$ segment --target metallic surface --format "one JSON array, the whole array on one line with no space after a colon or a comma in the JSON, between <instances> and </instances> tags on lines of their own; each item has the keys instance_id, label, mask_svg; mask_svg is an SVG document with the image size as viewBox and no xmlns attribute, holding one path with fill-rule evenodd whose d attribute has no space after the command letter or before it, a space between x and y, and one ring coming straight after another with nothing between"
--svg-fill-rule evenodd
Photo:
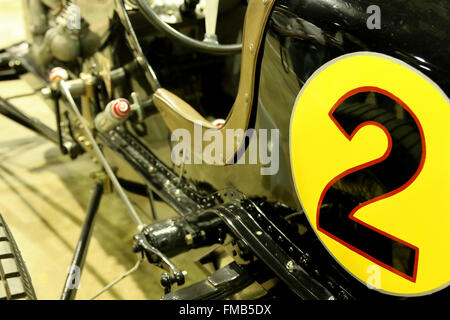
<instances>
[{"instance_id":1,"label":"metallic surface","mask_svg":"<svg viewBox=\"0 0 450 320\"><path fill-rule=\"evenodd\" d=\"M70 264L68 274L61 297L61 300L74 300L78 289L78 283L81 277L81 273L83 268L88 249L94 221L97 212L99 207L103 192L103 181L97 181L93 187L91 198L89 203L76 249L75 250L71 265Z\"/></svg>"},{"instance_id":2,"label":"metallic surface","mask_svg":"<svg viewBox=\"0 0 450 320\"><path fill-rule=\"evenodd\" d=\"M115 9L113 0L101 1L89 1L83 0L77 1L77 10L71 13L69 8L71 1L67 1L67 6L64 6L60 3L31 0L24 0L23 5L30 8L25 14L25 24L27 27L28 41L33 41L34 45L32 51L34 59L43 65L47 64L54 58L64 61L74 61L78 56L89 57L103 45L107 39L110 31L110 23ZM74 28L69 24L75 23Z\"/></svg>"},{"instance_id":3,"label":"metallic surface","mask_svg":"<svg viewBox=\"0 0 450 320\"><path fill-rule=\"evenodd\" d=\"M301 297L309 299L326 299L331 298L332 294L312 277L312 273L308 274L304 269L307 265L302 266L292 261L304 255L295 245L290 244L290 240L273 225L269 228L263 228L258 224L267 219L264 213L257 208L252 202L248 202L244 205L246 197L235 190L222 190L218 193L205 196L196 193L194 189L176 176L168 169L147 149L138 143L133 136L121 130L116 130L107 136L104 135L100 137L109 147L118 152L144 177L151 188L165 201L175 208L180 215L184 215L187 220L190 216L205 212L214 213L221 217L235 236L243 241L251 248L255 255L261 259L296 293ZM347 295L335 283L332 287L345 296ZM266 230L274 230L277 235L268 235ZM289 270L285 267L289 261L294 267ZM256 222L250 211L253 211L260 221ZM311 269L316 275L321 274L315 267ZM331 278L327 278L329 284L335 281ZM315 265L308 262L309 268ZM289 253L282 247L287 247ZM294 259L290 256L298 256ZM310 259L299 259L306 261Z\"/></svg>"},{"instance_id":4,"label":"metallic surface","mask_svg":"<svg viewBox=\"0 0 450 320\"><path fill-rule=\"evenodd\" d=\"M274 240L254 219L239 203L228 202L214 210L225 222L235 235L245 243L255 254L259 258L296 294L302 299L311 300L331 300L335 298L322 284L318 282L288 255Z\"/></svg>"},{"instance_id":5,"label":"metallic surface","mask_svg":"<svg viewBox=\"0 0 450 320\"><path fill-rule=\"evenodd\" d=\"M200 216L191 216L187 218L181 216L174 218L158 221L147 226L142 231L145 235L149 243L170 258L194 248L205 247L213 245L222 241L224 231L222 221L216 215Z\"/></svg>"},{"instance_id":6,"label":"metallic surface","mask_svg":"<svg viewBox=\"0 0 450 320\"><path fill-rule=\"evenodd\" d=\"M288 133L290 116L294 102L304 83L315 70L328 61L340 55L354 51L371 50L387 53L402 58L428 75L441 86L444 91L449 92L447 73L450 55L445 53L450 47L438 44L449 43L448 34L441 32L450 24L449 15L442 14L449 11L447 1L435 1L431 4L423 4L419 1L408 2L407 11L402 17L403 29L418 31L406 34L394 32L396 18L391 16L390 9L399 8L390 2L379 3L384 13L382 20L385 27L380 30L368 30L365 24L368 16L365 11L370 1L344 2L324 1L279 1L273 13L264 47L264 57L261 65L256 127L263 128L278 128L280 132L280 171L276 176L263 177L258 174L258 165L244 166L237 165L216 169L208 165L186 165L186 178L207 182L219 190L230 184L249 195L263 195L273 200L278 200L294 207L299 207L292 184L289 166ZM143 140L165 163L170 164L170 150L154 142L155 138L144 137ZM425 15L423 24L416 24L417 15L413 9L415 5L420 8L429 6L428 12L436 15ZM159 117L155 117L146 121L147 126L156 130L166 130ZM429 71L420 66L428 66L421 61L435 61ZM436 30L426 30L437 23L440 27ZM415 34L419 35L420 43L414 42ZM415 56L416 58L407 59L403 57Z\"/></svg>"},{"instance_id":7,"label":"metallic surface","mask_svg":"<svg viewBox=\"0 0 450 320\"><path fill-rule=\"evenodd\" d=\"M93 149L96 155L101 161L104 168L115 188L126 205L129 212L131 216L137 224L138 229L143 228L143 223L141 219L135 210L128 197L118 181L116 176L109 164L92 135L89 127L80 113L76 104L73 99L67 86L64 81L60 81L59 86L61 93L65 98L69 105L70 110L74 113L82 125L86 135L88 137L92 144Z\"/></svg>"},{"instance_id":8,"label":"metallic surface","mask_svg":"<svg viewBox=\"0 0 450 320\"><path fill-rule=\"evenodd\" d=\"M186 225L185 220L179 217L156 222L144 228L143 231L148 241L153 247L158 248L162 252L169 257L174 256L182 252L188 251L190 247L186 240Z\"/></svg>"},{"instance_id":9,"label":"metallic surface","mask_svg":"<svg viewBox=\"0 0 450 320\"><path fill-rule=\"evenodd\" d=\"M338 56L355 51L375 51L385 53L401 59L431 77L448 94L450 90L448 79L450 55L448 51L449 35L445 32L450 24L449 6L447 1L436 1L424 3L420 1L397 2L379 1L382 12L382 30L369 30L366 25L369 16L366 12L367 7L373 3L369 1L306 1L279 1L272 13L264 46L264 54L260 71L256 127L269 129L276 128L280 130L280 169L277 175L266 177L259 176L259 165L235 165L217 168L209 165L184 165L186 181L199 185L208 185L211 190L221 190L231 185L250 196L264 196L270 201L280 201L294 208L300 208L291 179L288 144L290 115L296 98L303 85L316 69L328 61ZM158 131L158 137L145 137L141 140L169 167L173 167L170 155L170 148L163 143L173 126L166 127L160 115L147 119L146 123L150 131Z\"/></svg>"},{"instance_id":10,"label":"metallic surface","mask_svg":"<svg viewBox=\"0 0 450 320\"><path fill-rule=\"evenodd\" d=\"M150 262L155 264L159 267L167 271L161 277L161 283L165 289L165 293L169 293L173 284L183 285L185 282L185 276L183 272L163 253L159 250L151 245L148 241L144 233L141 233L134 236L134 242L135 240L134 249L137 251L141 251L146 254Z\"/></svg>"},{"instance_id":11,"label":"metallic surface","mask_svg":"<svg viewBox=\"0 0 450 320\"><path fill-rule=\"evenodd\" d=\"M162 300L201 300L224 299L240 291L250 285L253 281L249 274L240 266L234 262L216 271L206 279L197 283L170 293L163 296Z\"/></svg>"},{"instance_id":12,"label":"metallic surface","mask_svg":"<svg viewBox=\"0 0 450 320\"><path fill-rule=\"evenodd\" d=\"M100 169L91 159L89 154L85 153L74 161L60 153L56 145L30 130L5 117L0 117L0 154L1 158L0 179L0 202L1 212L13 230L32 278L37 297L41 300L60 298L61 290L67 275L67 267L71 261L85 215L93 181L89 176ZM130 242L123 239L132 239L136 231L134 224L125 213L127 209L116 194L105 194L95 222L95 227L76 299L88 299L135 264L137 256L130 249ZM0 88L0 97L23 96L9 101L29 116L36 118L54 130L55 117L51 103L42 99L39 93L28 95L41 88L44 84L30 74L25 74L21 80L2 81ZM98 299L145 299L160 299L163 293L158 277L151 276L158 269L147 263L142 263L137 271L102 295ZM0 41L0 47L5 47L22 41L24 37L24 29L21 22L21 1L0 0L0 27L4 32ZM210 274L196 264L194 255L188 253L175 257L178 266L189 273L186 285L192 284L195 279L202 279ZM148 199L130 194L130 198L144 218L145 224L152 221L149 211ZM173 211L159 199L155 199L155 207L159 218L165 219L174 215Z\"/></svg>"},{"instance_id":13,"label":"metallic surface","mask_svg":"<svg viewBox=\"0 0 450 320\"><path fill-rule=\"evenodd\" d=\"M269 177L261 177L257 166L237 165L216 168L205 165L186 165L178 181L171 176L177 177L170 168L176 169L170 161L170 148L167 144L168 129L160 115L154 115L145 121L150 133L139 142L133 142L114 132L109 138L121 140L119 146L125 150L118 150L145 177L149 179L160 194L180 212L196 212L214 205L214 192L232 186L250 196L264 196L271 201L279 201L296 208L300 208L293 189L289 167L288 132L290 115L296 97L304 83L314 71L326 62L345 53L364 50L383 52L402 59L428 75L441 86L445 92L449 92L449 68L448 35L445 31L449 26L448 2L439 0L425 3L418 1L379 2L383 14L381 30L368 30L366 26L367 17L366 8L373 3L361 0L352 2L328 0L306 1L279 1L270 21L268 33L265 40L261 69L257 69L259 77L258 106L255 126L262 128L280 128L281 145L280 156L280 170L277 175ZM147 159L148 153L142 152L142 145L146 145L166 165ZM195 198L204 201L205 205L198 203ZM288 270L295 270L290 263ZM259 55L263 51L256 50ZM396 17L392 12L399 13ZM421 23L415 22L420 19Z\"/></svg>"},{"instance_id":14,"label":"metallic surface","mask_svg":"<svg viewBox=\"0 0 450 320\"><path fill-rule=\"evenodd\" d=\"M450 34L446 31L450 23L450 9L448 1L444 0L422 1L418 0L404 1L381 1L359 0L352 1L338 0L283 0L279 2L279 6L286 9L296 17L303 19L321 29L326 35L326 45L322 48L328 55L343 52L359 51L363 49L387 54L405 61L431 77L436 82L447 92L449 91L450 55ZM366 12L368 7L375 4L381 8L381 29L369 30L367 26L368 13Z\"/></svg>"},{"instance_id":15,"label":"metallic surface","mask_svg":"<svg viewBox=\"0 0 450 320\"><path fill-rule=\"evenodd\" d=\"M115 0L116 10L119 17L123 26L126 30L125 35L132 52L136 60L141 67L144 72L145 76L151 87L153 91L155 91L162 86L160 84L156 76L155 72L149 63L143 52L130 21L124 5L123 0Z\"/></svg>"},{"instance_id":16,"label":"metallic surface","mask_svg":"<svg viewBox=\"0 0 450 320\"><path fill-rule=\"evenodd\" d=\"M13 105L6 100L0 97L0 113L9 118L19 123L27 128L40 134L46 138L54 143L59 144L60 142L60 137L58 132L50 128L37 119L30 116L22 112ZM62 146L67 149L71 157L75 157L83 151L80 148L73 140L66 136L62 136Z\"/></svg>"}]
</instances>

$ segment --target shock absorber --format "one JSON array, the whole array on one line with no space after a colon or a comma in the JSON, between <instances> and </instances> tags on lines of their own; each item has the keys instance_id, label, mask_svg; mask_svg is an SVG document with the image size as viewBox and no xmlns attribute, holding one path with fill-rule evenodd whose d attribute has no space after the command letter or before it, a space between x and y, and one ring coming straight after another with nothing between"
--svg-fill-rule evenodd
<instances>
[{"instance_id":1,"label":"shock absorber","mask_svg":"<svg viewBox=\"0 0 450 320\"><path fill-rule=\"evenodd\" d=\"M189 218L185 217L176 217L156 222L143 228L142 233L150 244L159 250L169 258L192 249L207 246L214 244L223 242L227 230L222 221L218 216L210 214L205 214ZM134 251L140 251L140 248L135 246Z\"/></svg>"}]
</instances>

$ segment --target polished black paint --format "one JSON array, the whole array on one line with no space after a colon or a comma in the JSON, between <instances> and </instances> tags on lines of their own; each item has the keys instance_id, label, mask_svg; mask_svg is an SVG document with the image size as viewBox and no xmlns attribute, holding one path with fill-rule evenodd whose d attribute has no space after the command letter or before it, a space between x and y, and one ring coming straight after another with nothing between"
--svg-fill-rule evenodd
<instances>
[{"instance_id":1,"label":"polished black paint","mask_svg":"<svg viewBox=\"0 0 450 320\"><path fill-rule=\"evenodd\" d=\"M446 0L433 0L429 1L417 0L325 0L279 0L278 6L285 9L292 14L315 25L332 37L338 33L342 34L342 43L335 44L345 51L357 49L384 53L402 60L426 74L441 86L448 95L450 88L450 33L448 32L450 24L450 2ZM370 30L367 26L367 21L370 15L366 9L372 5L377 5L381 11L381 28Z\"/></svg>"}]
</instances>

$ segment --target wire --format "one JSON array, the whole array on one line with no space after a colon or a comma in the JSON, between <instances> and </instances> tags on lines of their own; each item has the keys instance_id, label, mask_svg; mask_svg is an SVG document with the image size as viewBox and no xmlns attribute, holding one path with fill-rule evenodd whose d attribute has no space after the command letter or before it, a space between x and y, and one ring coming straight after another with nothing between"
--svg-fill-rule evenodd
<instances>
[{"instance_id":1,"label":"wire","mask_svg":"<svg viewBox=\"0 0 450 320\"><path fill-rule=\"evenodd\" d=\"M88 300L93 300L108 290L122 280L134 272L138 269L140 265L143 260L143 255L137 262L134 267L118 278L110 283L93 296Z\"/></svg>"}]
</instances>

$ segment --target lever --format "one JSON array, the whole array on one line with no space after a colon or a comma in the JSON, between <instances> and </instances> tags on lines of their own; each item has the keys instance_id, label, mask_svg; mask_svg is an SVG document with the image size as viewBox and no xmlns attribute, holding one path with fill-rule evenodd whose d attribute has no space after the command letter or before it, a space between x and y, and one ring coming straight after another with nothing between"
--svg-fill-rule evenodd
<instances>
[{"instance_id":1,"label":"lever","mask_svg":"<svg viewBox=\"0 0 450 320\"><path fill-rule=\"evenodd\" d=\"M218 44L218 38L217 40L216 30L217 20L218 14L219 0L206 0L205 13L205 26L206 31L205 36L203 41Z\"/></svg>"},{"instance_id":2,"label":"lever","mask_svg":"<svg viewBox=\"0 0 450 320\"><path fill-rule=\"evenodd\" d=\"M169 258L156 248L151 245L147 240L146 236L142 232L135 235L134 238L133 252L145 252L146 255L149 261L165 271L162 275L160 281L165 290L165 294L168 294L171 290L172 285L176 283L176 284L181 285L185 283L185 277L187 274L186 272L179 269L171 262Z\"/></svg>"}]
</instances>

